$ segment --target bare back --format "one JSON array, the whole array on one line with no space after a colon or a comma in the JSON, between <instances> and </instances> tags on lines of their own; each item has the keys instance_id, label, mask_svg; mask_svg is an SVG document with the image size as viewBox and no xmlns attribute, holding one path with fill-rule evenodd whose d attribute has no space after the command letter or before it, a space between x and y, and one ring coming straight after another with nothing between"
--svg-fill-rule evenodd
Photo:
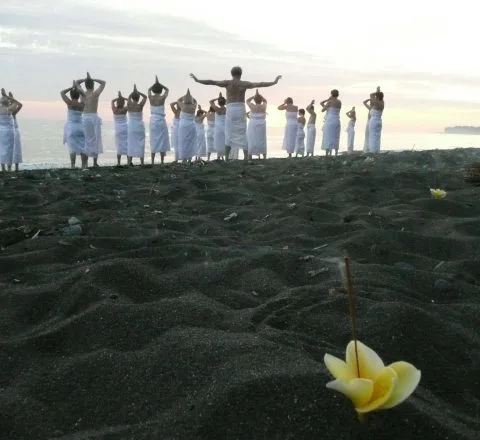
<instances>
[{"instance_id":1,"label":"bare back","mask_svg":"<svg viewBox=\"0 0 480 440\"><path fill-rule=\"evenodd\" d=\"M192 103L187 103L179 102L178 104L182 112L189 114L194 114L196 110L197 106L197 102L195 101Z\"/></svg>"},{"instance_id":2,"label":"bare back","mask_svg":"<svg viewBox=\"0 0 480 440\"><path fill-rule=\"evenodd\" d=\"M12 115L13 105L9 105L11 106L0 106L0 115Z\"/></svg>"},{"instance_id":3,"label":"bare back","mask_svg":"<svg viewBox=\"0 0 480 440\"><path fill-rule=\"evenodd\" d=\"M142 113L143 111L143 104L140 102L136 102L132 100L129 100L127 104L127 109L129 113Z\"/></svg>"},{"instance_id":4,"label":"bare back","mask_svg":"<svg viewBox=\"0 0 480 440\"><path fill-rule=\"evenodd\" d=\"M293 112L298 113L298 106L291 104L285 104L282 109L288 112Z\"/></svg>"},{"instance_id":5,"label":"bare back","mask_svg":"<svg viewBox=\"0 0 480 440\"><path fill-rule=\"evenodd\" d=\"M262 114L266 113L266 106L264 103L260 104L249 103L249 107L252 113L255 113Z\"/></svg>"},{"instance_id":6,"label":"bare back","mask_svg":"<svg viewBox=\"0 0 480 440\"><path fill-rule=\"evenodd\" d=\"M372 103L372 108L379 111L383 111L384 110L384 106L385 104L383 100L380 101L380 100L375 99Z\"/></svg>"},{"instance_id":7,"label":"bare back","mask_svg":"<svg viewBox=\"0 0 480 440\"><path fill-rule=\"evenodd\" d=\"M115 106L112 106L112 113L115 115L123 115L127 114L128 110L129 109L125 106L120 108Z\"/></svg>"},{"instance_id":8,"label":"bare back","mask_svg":"<svg viewBox=\"0 0 480 440\"><path fill-rule=\"evenodd\" d=\"M70 110L79 111L83 111L85 107L85 102L82 100L71 100L67 107Z\"/></svg>"},{"instance_id":9,"label":"bare back","mask_svg":"<svg viewBox=\"0 0 480 440\"><path fill-rule=\"evenodd\" d=\"M337 98L334 98L332 97L327 104L328 107L336 108L341 109L342 105L341 101Z\"/></svg>"},{"instance_id":10,"label":"bare back","mask_svg":"<svg viewBox=\"0 0 480 440\"><path fill-rule=\"evenodd\" d=\"M214 104L215 108L215 110L216 114L221 115L225 115L226 113L226 107L224 106L218 106Z\"/></svg>"},{"instance_id":11,"label":"bare back","mask_svg":"<svg viewBox=\"0 0 480 440\"><path fill-rule=\"evenodd\" d=\"M239 80L239 79L226 80L227 85L226 86L226 99L227 103L241 102L245 102L245 94L247 90L251 89L251 82Z\"/></svg>"},{"instance_id":12,"label":"bare back","mask_svg":"<svg viewBox=\"0 0 480 440\"><path fill-rule=\"evenodd\" d=\"M303 126L305 126L306 122L306 118L303 116L301 116L297 118L297 122Z\"/></svg>"},{"instance_id":13,"label":"bare back","mask_svg":"<svg viewBox=\"0 0 480 440\"><path fill-rule=\"evenodd\" d=\"M85 96L84 113L97 113L98 111L98 104L100 93L97 93L96 89L95 91L88 89L85 92Z\"/></svg>"},{"instance_id":14,"label":"bare back","mask_svg":"<svg viewBox=\"0 0 480 440\"><path fill-rule=\"evenodd\" d=\"M316 115L315 111L307 109L308 113L309 111L309 115L308 124L311 125L315 125L316 123Z\"/></svg>"},{"instance_id":15,"label":"bare back","mask_svg":"<svg viewBox=\"0 0 480 440\"><path fill-rule=\"evenodd\" d=\"M149 101L151 106L163 106L165 105L165 101L168 96L168 93L164 93L162 94L149 94Z\"/></svg>"}]
</instances>

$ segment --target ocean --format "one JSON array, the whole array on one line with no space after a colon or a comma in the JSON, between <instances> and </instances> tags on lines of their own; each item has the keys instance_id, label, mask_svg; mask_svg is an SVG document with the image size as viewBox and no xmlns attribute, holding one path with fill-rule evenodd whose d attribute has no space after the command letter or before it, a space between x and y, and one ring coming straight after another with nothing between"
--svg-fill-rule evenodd
<instances>
[{"instance_id":1,"label":"ocean","mask_svg":"<svg viewBox=\"0 0 480 440\"><path fill-rule=\"evenodd\" d=\"M64 121L33 119L22 118L20 114L18 122L22 140L24 164L20 168L27 169L39 169L69 167L69 158L67 146L62 145ZM389 151L445 149L463 147L480 148L480 135L467 135L420 132L411 133L405 132L391 132L385 127L382 136L382 150ZM104 153L99 158L99 165L112 165L116 163L116 154L114 140L114 127L112 121L104 121L102 127L102 134ZM282 150L283 128L277 127L267 127L268 157L286 157L286 152ZM357 124L355 138L355 150L363 150L364 128L363 124ZM342 127L340 143L340 152L345 151L347 142L346 126ZM317 140L315 150L315 155L324 154L320 149L321 135L321 125L317 125ZM146 123L147 134L146 145L146 164L150 161L149 155L148 122L147 118ZM166 156L167 161L173 161L173 152ZM126 162L126 158L122 158L122 163ZM243 158L243 152L238 156Z\"/></svg>"}]
</instances>

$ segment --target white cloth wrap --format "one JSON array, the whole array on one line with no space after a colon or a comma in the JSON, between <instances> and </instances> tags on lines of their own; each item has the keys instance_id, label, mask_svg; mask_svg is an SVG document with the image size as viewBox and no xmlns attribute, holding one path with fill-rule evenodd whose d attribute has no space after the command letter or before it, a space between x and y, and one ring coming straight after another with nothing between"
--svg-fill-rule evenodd
<instances>
[{"instance_id":1,"label":"white cloth wrap","mask_svg":"<svg viewBox=\"0 0 480 440\"><path fill-rule=\"evenodd\" d=\"M371 153L379 153L381 144L382 120L382 111L374 109L371 109L370 114L371 114L370 119L368 125L369 134L368 139L368 151Z\"/></svg>"},{"instance_id":2,"label":"white cloth wrap","mask_svg":"<svg viewBox=\"0 0 480 440\"><path fill-rule=\"evenodd\" d=\"M175 160L178 160L177 150L178 146L178 133L179 119L174 117L174 118L170 127L171 149L172 147L175 153Z\"/></svg>"},{"instance_id":3,"label":"white cloth wrap","mask_svg":"<svg viewBox=\"0 0 480 440\"><path fill-rule=\"evenodd\" d=\"M340 136L340 109L338 108L332 107L328 108L323 127L323 132L322 149L325 150L332 150L330 149L338 150L339 146Z\"/></svg>"},{"instance_id":4,"label":"white cloth wrap","mask_svg":"<svg viewBox=\"0 0 480 440\"><path fill-rule=\"evenodd\" d=\"M207 154L207 149L205 131L204 125L203 123L195 122L196 134L196 139L195 156L200 157L205 157Z\"/></svg>"},{"instance_id":5,"label":"white cloth wrap","mask_svg":"<svg viewBox=\"0 0 480 440\"><path fill-rule=\"evenodd\" d=\"M151 111L149 131L150 131L150 145L151 153L165 153L170 151L170 142L168 130L168 126L166 122L165 115L165 109L163 105L161 106L150 106Z\"/></svg>"},{"instance_id":6,"label":"white cloth wrap","mask_svg":"<svg viewBox=\"0 0 480 440\"><path fill-rule=\"evenodd\" d=\"M306 151L307 153L311 153L313 156L316 137L316 128L315 124L309 124L307 125L306 144Z\"/></svg>"},{"instance_id":7,"label":"white cloth wrap","mask_svg":"<svg viewBox=\"0 0 480 440\"><path fill-rule=\"evenodd\" d=\"M355 128L355 124L356 120L350 119L348 123L347 130L346 129L347 135L347 149L350 153L354 151L354 146Z\"/></svg>"},{"instance_id":8,"label":"white cloth wrap","mask_svg":"<svg viewBox=\"0 0 480 440\"><path fill-rule=\"evenodd\" d=\"M14 119L12 115L0 115L0 163L12 165L14 147L15 141L15 126Z\"/></svg>"},{"instance_id":9,"label":"white cloth wrap","mask_svg":"<svg viewBox=\"0 0 480 440\"><path fill-rule=\"evenodd\" d=\"M195 156L196 150L196 128L194 120L194 114L186 113L182 111L180 114L180 118L178 128L178 142L176 158L179 160L189 160Z\"/></svg>"},{"instance_id":10,"label":"white cloth wrap","mask_svg":"<svg viewBox=\"0 0 480 440\"><path fill-rule=\"evenodd\" d=\"M247 123L245 103L243 102L226 103L225 141L225 145L231 147L231 151L229 157L232 159L237 159L239 149L248 149L247 140Z\"/></svg>"},{"instance_id":11,"label":"white cloth wrap","mask_svg":"<svg viewBox=\"0 0 480 440\"><path fill-rule=\"evenodd\" d=\"M80 154L84 153L85 149L85 139L84 124L82 120L82 111L70 109L68 109L67 116L67 120L64 127L64 135L63 144L67 146L70 154Z\"/></svg>"},{"instance_id":12,"label":"white cloth wrap","mask_svg":"<svg viewBox=\"0 0 480 440\"><path fill-rule=\"evenodd\" d=\"M103 146L102 142L101 129L102 121L97 113L83 113L82 117L83 121L85 137L85 145L84 152L87 156L92 157L96 157L103 152Z\"/></svg>"},{"instance_id":13,"label":"white cloth wrap","mask_svg":"<svg viewBox=\"0 0 480 440\"><path fill-rule=\"evenodd\" d=\"M290 154L294 153L296 145L297 133L297 113L295 112L286 111L285 113L286 121L286 125L284 131L284 136L283 140L282 149L286 150Z\"/></svg>"},{"instance_id":14,"label":"white cloth wrap","mask_svg":"<svg viewBox=\"0 0 480 440\"><path fill-rule=\"evenodd\" d=\"M13 163L15 164L19 164L23 162L22 149L21 139L20 132L18 126L17 120L14 118L15 135L14 138Z\"/></svg>"},{"instance_id":15,"label":"white cloth wrap","mask_svg":"<svg viewBox=\"0 0 480 440\"><path fill-rule=\"evenodd\" d=\"M365 129L365 134L363 150L364 153L368 153L369 151L369 146L368 148L369 142L369 124L371 112L369 109L367 121Z\"/></svg>"},{"instance_id":16,"label":"white cloth wrap","mask_svg":"<svg viewBox=\"0 0 480 440\"><path fill-rule=\"evenodd\" d=\"M209 153L216 152L214 143L215 135L215 121L207 121L207 132L206 136L207 152Z\"/></svg>"},{"instance_id":17,"label":"white cloth wrap","mask_svg":"<svg viewBox=\"0 0 480 440\"><path fill-rule=\"evenodd\" d=\"M226 116L224 113L223 115L215 114L215 120L214 143L214 149L218 155L223 156L225 152L225 130Z\"/></svg>"},{"instance_id":18,"label":"white cloth wrap","mask_svg":"<svg viewBox=\"0 0 480 440\"><path fill-rule=\"evenodd\" d=\"M251 112L247 130L248 148L248 155L256 155L267 154L267 145L266 122L266 113L261 113Z\"/></svg>"},{"instance_id":19,"label":"white cloth wrap","mask_svg":"<svg viewBox=\"0 0 480 440\"><path fill-rule=\"evenodd\" d=\"M126 114L119 114L114 116L115 137L115 141L116 151L117 155L128 155L128 123Z\"/></svg>"},{"instance_id":20,"label":"white cloth wrap","mask_svg":"<svg viewBox=\"0 0 480 440\"><path fill-rule=\"evenodd\" d=\"M300 123L297 123L297 133L296 140L295 153L299 155L304 155L305 151L305 134L304 125Z\"/></svg>"},{"instance_id":21,"label":"white cloth wrap","mask_svg":"<svg viewBox=\"0 0 480 440\"><path fill-rule=\"evenodd\" d=\"M145 154L145 125L143 119L143 114L140 112L128 112L128 133L127 152L127 156L139 158L143 158Z\"/></svg>"}]
</instances>

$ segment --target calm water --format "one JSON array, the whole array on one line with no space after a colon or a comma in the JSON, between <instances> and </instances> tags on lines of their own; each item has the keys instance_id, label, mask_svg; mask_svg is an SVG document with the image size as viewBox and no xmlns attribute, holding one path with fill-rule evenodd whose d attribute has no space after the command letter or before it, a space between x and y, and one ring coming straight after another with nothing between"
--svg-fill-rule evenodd
<instances>
[{"instance_id":1,"label":"calm water","mask_svg":"<svg viewBox=\"0 0 480 440\"><path fill-rule=\"evenodd\" d=\"M22 137L24 169L40 168L69 167L69 160L67 147L62 145L64 121L25 119L20 117L18 121ZM480 136L472 135L461 135L437 133L396 133L385 130L382 134L382 150L406 150L447 149L457 147L480 147ZM116 154L114 142L114 129L113 122L104 121L102 128L102 134L104 149L104 154L99 157L99 164L104 165L116 163ZM286 153L281 149L283 133L283 128L267 127L268 141L268 157L285 157ZM355 149L362 150L364 138L364 125L358 123L356 128ZM340 143L340 151L346 151L347 135L343 126L342 129ZM322 154L320 147L321 126L317 126L317 140L315 150L316 154ZM150 154L148 134L147 132L146 146L146 156ZM168 161L173 160L173 152L166 157ZM146 125L148 132L148 119ZM242 152L239 157L243 157ZM126 159L122 158L122 162Z\"/></svg>"}]
</instances>

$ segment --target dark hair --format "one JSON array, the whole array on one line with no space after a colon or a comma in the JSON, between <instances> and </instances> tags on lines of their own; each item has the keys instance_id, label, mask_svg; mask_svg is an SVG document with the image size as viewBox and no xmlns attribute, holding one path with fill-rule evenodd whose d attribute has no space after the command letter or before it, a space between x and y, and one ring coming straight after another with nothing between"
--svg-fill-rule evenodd
<instances>
[{"instance_id":1,"label":"dark hair","mask_svg":"<svg viewBox=\"0 0 480 440\"><path fill-rule=\"evenodd\" d=\"M93 79L89 78L88 77L85 81L85 85L86 89L92 90L94 87L94 83Z\"/></svg>"},{"instance_id":2,"label":"dark hair","mask_svg":"<svg viewBox=\"0 0 480 440\"><path fill-rule=\"evenodd\" d=\"M214 113L215 113L215 109L212 105L211 107L210 105L209 112Z\"/></svg>"},{"instance_id":3,"label":"dark hair","mask_svg":"<svg viewBox=\"0 0 480 440\"><path fill-rule=\"evenodd\" d=\"M79 99L80 95L79 91L75 89L72 89L70 92L70 96L72 100L74 100Z\"/></svg>"},{"instance_id":4,"label":"dark hair","mask_svg":"<svg viewBox=\"0 0 480 440\"><path fill-rule=\"evenodd\" d=\"M123 97L119 97L118 99L117 97L117 108L123 108L125 105L125 99Z\"/></svg>"},{"instance_id":5,"label":"dark hair","mask_svg":"<svg viewBox=\"0 0 480 440\"><path fill-rule=\"evenodd\" d=\"M241 67L239 66L234 66L231 70L231 76L234 77L241 77L243 72Z\"/></svg>"},{"instance_id":6,"label":"dark hair","mask_svg":"<svg viewBox=\"0 0 480 440\"><path fill-rule=\"evenodd\" d=\"M226 104L226 100L223 96L218 98L218 103L220 106L224 106Z\"/></svg>"},{"instance_id":7,"label":"dark hair","mask_svg":"<svg viewBox=\"0 0 480 440\"><path fill-rule=\"evenodd\" d=\"M298 112L300 113L298 114L305 115L305 110L304 109L300 109Z\"/></svg>"},{"instance_id":8,"label":"dark hair","mask_svg":"<svg viewBox=\"0 0 480 440\"><path fill-rule=\"evenodd\" d=\"M377 100L382 101L384 97L384 93L380 91L381 92L376 92L375 95L376 99L379 99Z\"/></svg>"},{"instance_id":9,"label":"dark hair","mask_svg":"<svg viewBox=\"0 0 480 440\"><path fill-rule=\"evenodd\" d=\"M337 89L333 89L331 92L331 96L334 96L332 97L337 98L339 95L339 91Z\"/></svg>"},{"instance_id":10,"label":"dark hair","mask_svg":"<svg viewBox=\"0 0 480 440\"><path fill-rule=\"evenodd\" d=\"M160 83L156 82L155 82L152 87L151 90L154 94L161 94L163 90L163 86Z\"/></svg>"},{"instance_id":11,"label":"dark hair","mask_svg":"<svg viewBox=\"0 0 480 440\"><path fill-rule=\"evenodd\" d=\"M196 116L201 116L205 113L204 112L202 109L199 109L198 111L197 109Z\"/></svg>"},{"instance_id":12,"label":"dark hair","mask_svg":"<svg viewBox=\"0 0 480 440\"><path fill-rule=\"evenodd\" d=\"M293 104L293 99L291 97L288 97L285 99L285 103L289 104Z\"/></svg>"},{"instance_id":13,"label":"dark hair","mask_svg":"<svg viewBox=\"0 0 480 440\"><path fill-rule=\"evenodd\" d=\"M140 94L136 91L132 93L131 97L133 101L138 102L140 98Z\"/></svg>"},{"instance_id":14,"label":"dark hair","mask_svg":"<svg viewBox=\"0 0 480 440\"><path fill-rule=\"evenodd\" d=\"M255 95L254 98L255 103L257 104L261 104L263 101L263 99L261 95Z\"/></svg>"}]
</instances>

